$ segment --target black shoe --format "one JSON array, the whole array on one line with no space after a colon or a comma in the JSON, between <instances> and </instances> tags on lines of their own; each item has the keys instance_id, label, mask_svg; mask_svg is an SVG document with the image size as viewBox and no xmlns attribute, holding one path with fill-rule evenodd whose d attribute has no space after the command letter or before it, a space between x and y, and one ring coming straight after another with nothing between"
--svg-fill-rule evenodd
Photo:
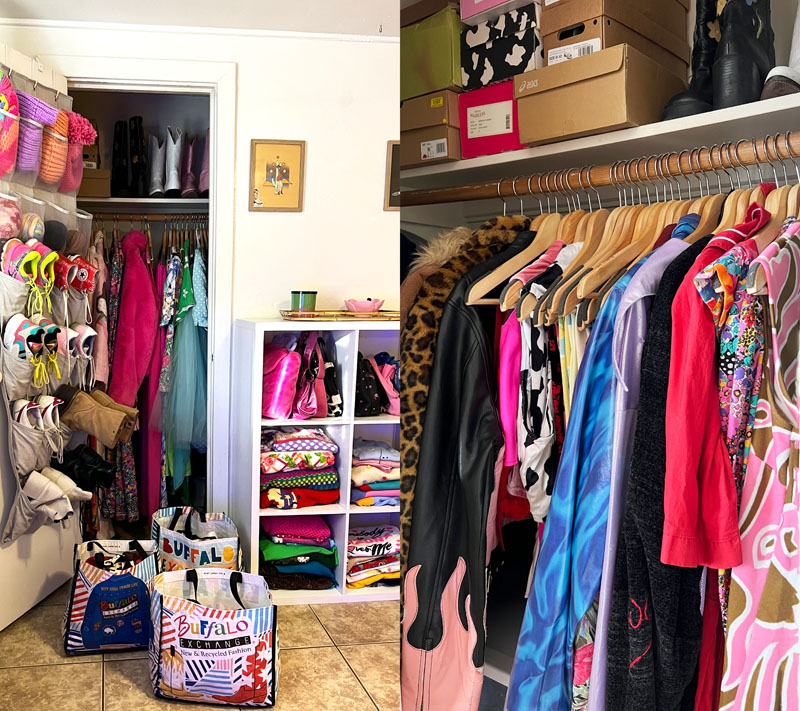
<instances>
[{"instance_id":1,"label":"black shoe","mask_svg":"<svg viewBox=\"0 0 800 711\"><path fill-rule=\"evenodd\" d=\"M128 159L128 125L126 121L119 121L115 123L112 159L111 186L111 195L115 197L131 197L128 173L129 164Z\"/></svg>"},{"instance_id":2,"label":"black shoe","mask_svg":"<svg viewBox=\"0 0 800 711\"><path fill-rule=\"evenodd\" d=\"M131 184L131 192L136 197L148 197L148 185L147 162L143 124L143 120L141 116L134 116L129 121L131 145L130 150L131 173L132 177Z\"/></svg>"},{"instance_id":3,"label":"black shoe","mask_svg":"<svg viewBox=\"0 0 800 711\"><path fill-rule=\"evenodd\" d=\"M716 54L713 66L713 103L715 109L732 107L756 101L760 99L767 75L774 65L774 35L771 28L769 0L727 0L720 16L721 39Z\"/></svg>"},{"instance_id":4,"label":"black shoe","mask_svg":"<svg viewBox=\"0 0 800 711\"><path fill-rule=\"evenodd\" d=\"M691 62L692 66L692 75L689 88L671 98L662 114L662 121L701 113L712 110L713 91L712 86L712 66L718 45L717 0L698 0Z\"/></svg>"}]
</instances>

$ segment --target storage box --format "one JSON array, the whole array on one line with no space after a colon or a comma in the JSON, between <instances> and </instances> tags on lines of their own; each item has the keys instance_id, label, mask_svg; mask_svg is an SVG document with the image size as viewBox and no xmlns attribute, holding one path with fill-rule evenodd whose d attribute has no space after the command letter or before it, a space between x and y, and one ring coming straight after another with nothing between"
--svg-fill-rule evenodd
<instances>
[{"instance_id":1,"label":"storage box","mask_svg":"<svg viewBox=\"0 0 800 711\"><path fill-rule=\"evenodd\" d=\"M682 39L687 39L687 19L690 0L647 0L634 4L628 3L629 7L637 14L641 14L658 24L661 28ZM565 26L560 18L564 9L573 4L580 4L583 0L543 0L543 4L541 16L541 24L546 34ZM615 15L609 8L615 3L601 0L594 0L595 10L584 11L585 17L593 17L603 14L608 14L623 22L625 18Z\"/></svg>"},{"instance_id":2,"label":"storage box","mask_svg":"<svg viewBox=\"0 0 800 711\"><path fill-rule=\"evenodd\" d=\"M669 98L685 89L685 83L661 65L628 45L621 45L521 75L515 82L515 96L518 108L520 139L524 144L535 145L660 121L662 111Z\"/></svg>"},{"instance_id":3,"label":"storage box","mask_svg":"<svg viewBox=\"0 0 800 711\"><path fill-rule=\"evenodd\" d=\"M449 88L461 90L460 36L463 25L456 10L445 9L422 21L400 29L401 43L401 86L400 95L401 101L406 99Z\"/></svg>"},{"instance_id":4,"label":"storage box","mask_svg":"<svg viewBox=\"0 0 800 711\"><path fill-rule=\"evenodd\" d=\"M534 3L529 3L522 8L508 12L495 19L464 29L461 34L461 55L462 81L464 88L470 90L509 79L522 73L543 66L543 56L541 43L536 26L536 7Z\"/></svg>"},{"instance_id":5,"label":"storage box","mask_svg":"<svg viewBox=\"0 0 800 711\"><path fill-rule=\"evenodd\" d=\"M400 167L405 168L453 161L461 159L459 129L445 124L422 128L409 131L401 132L400 151Z\"/></svg>"},{"instance_id":6,"label":"storage box","mask_svg":"<svg viewBox=\"0 0 800 711\"><path fill-rule=\"evenodd\" d=\"M458 0L421 0L405 8L401 8L400 15L400 26L403 27L416 23L444 9L449 9L458 10Z\"/></svg>"},{"instance_id":7,"label":"storage box","mask_svg":"<svg viewBox=\"0 0 800 711\"><path fill-rule=\"evenodd\" d=\"M460 122L461 154L462 159L495 154L526 147L520 141L517 108L514 98L514 82L511 80L458 95Z\"/></svg>"},{"instance_id":8,"label":"storage box","mask_svg":"<svg viewBox=\"0 0 800 711\"><path fill-rule=\"evenodd\" d=\"M110 197L110 192L111 172L107 169L88 169L84 168L83 177L77 195L80 197Z\"/></svg>"},{"instance_id":9,"label":"storage box","mask_svg":"<svg viewBox=\"0 0 800 711\"><path fill-rule=\"evenodd\" d=\"M468 24L475 25L498 17L503 14L530 4L531 0L461 0L460 5L460 15L462 20Z\"/></svg>"},{"instance_id":10,"label":"storage box","mask_svg":"<svg viewBox=\"0 0 800 711\"><path fill-rule=\"evenodd\" d=\"M564 4L559 4L543 14L541 33L544 47L545 64L549 67L553 64L621 44L628 44L664 66L681 79L686 79L690 55L690 49L685 39L685 28L681 35L674 34L641 12L638 8L643 4L628 0L569 0Z\"/></svg>"},{"instance_id":11,"label":"storage box","mask_svg":"<svg viewBox=\"0 0 800 711\"><path fill-rule=\"evenodd\" d=\"M459 94L451 90L445 90L404 101L401 105L400 112L400 120L401 132L442 124L446 124L459 128L459 109L458 98Z\"/></svg>"},{"instance_id":12,"label":"storage box","mask_svg":"<svg viewBox=\"0 0 800 711\"><path fill-rule=\"evenodd\" d=\"M83 146L82 159L84 164L84 168L96 169L100 167L99 134L98 135L98 139L91 145L87 146ZM93 128L97 131L97 124L95 119L88 119Z\"/></svg>"}]
</instances>

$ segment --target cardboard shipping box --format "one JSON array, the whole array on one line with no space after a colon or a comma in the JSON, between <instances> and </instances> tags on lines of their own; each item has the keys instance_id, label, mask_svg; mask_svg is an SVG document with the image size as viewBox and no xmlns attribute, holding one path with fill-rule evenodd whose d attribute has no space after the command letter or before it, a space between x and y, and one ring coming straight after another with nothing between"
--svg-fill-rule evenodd
<instances>
[{"instance_id":1,"label":"cardboard shipping box","mask_svg":"<svg viewBox=\"0 0 800 711\"><path fill-rule=\"evenodd\" d=\"M444 9L430 17L400 30L401 55L400 64L401 79L400 96L401 101L410 98L449 88L461 90L461 71L460 42L461 32L464 26L460 19L458 12L454 9Z\"/></svg>"},{"instance_id":2,"label":"cardboard shipping box","mask_svg":"<svg viewBox=\"0 0 800 711\"><path fill-rule=\"evenodd\" d=\"M106 197L110 197L111 170L107 169L90 169L84 168L83 177L77 195L80 197L94 197L99 198Z\"/></svg>"},{"instance_id":3,"label":"cardboard shipping box","mask_svg":"<svg viewBox=\"0 0 800 711\"><path fill-rule=\"evenodd\" d=\"M515 81L515 96L518 106L520 140L527 145L535 145L657 122L667 101L674 95L685 89L685 83L665 68L629 45L620 45L582 57L521 75Z\"/></svg>"},{"instance_id":4,"label":"cardboard shipping box","mask_svg":"<svg viewBox=\"0 0 800 711\"><path fill-rule=\"evenodd\" d=\"M531 0L460 0L460 7L461 19L468 24L474 25L497 18L501 15L510 11L519 9L531 2ZM537 5L541 5L541 0L533 0Z\"/></svg>"},{"instance_id":5,"label":"cardboard shipping box","mask_svg":"<svg viewBox=\"0 0 800 711\"><path fill-rule=\"evenodd\" d=\"M629 3L627 10L629 15L631 10L646 17L668 32L680 38L687 38L687 19L690 0L646 0L645 2ZM564 26L562 13L568 10L570 5L585 3L581 0L543 0L541 23L548 34ZM585 17L594 17L603 14L610 14L624 23L624 18L620 17L611 10L612 2L601 0L592 0L595 9L582 11Z\"/></svg>"},{"instance_id":6,"label":"cardboard shipping box","mask_svg":"<svg viewBox=\"0 0 800 711\"><path fill-rule=\"evenodd\" d=\"M548 13L543 13L542 28L545 62L547 66L622 44L627 44L644 53L682 79L686 80L690 56L690 48L684 37L673 34L638 10L639 4L629 0L570 0L565 4L559 5Z\"/></svg>"},{"instance_id":7,"label":"cardboard shipping box","mask_svg":"<svg viewBox=\"0 0 800 711\"><path fill-rule=\"evenodd\" d=\"M496 154L526 147L519 140L518 112L514 96L514 82L510 80L458 95L460 118L461 159Z\"/></svg>"},{"instance_id":8,"label":"cardboard shipping box","mask_svg":"<svg viewBox=\"0 0 800 711\"><path fill-rule=\"evenodd\" d=\"M400 120L401 132L437 125L444 124L459 128L459 109L458 98L459 94L451 90L445 90L406 100L401 104L400 113Z\"/></svg>"},{"instance_id":9,"label":"cardboard shipping box","mask_svg":"<svg viewBox=\"0 0 800 711\"><path fill-rule=\"evenodd\" d=\"M453 161L461 159L459 129L446 124L421 128L409 131L401 132L400 147L400 167L405 168Z\"/></svg>"}]
</instances>

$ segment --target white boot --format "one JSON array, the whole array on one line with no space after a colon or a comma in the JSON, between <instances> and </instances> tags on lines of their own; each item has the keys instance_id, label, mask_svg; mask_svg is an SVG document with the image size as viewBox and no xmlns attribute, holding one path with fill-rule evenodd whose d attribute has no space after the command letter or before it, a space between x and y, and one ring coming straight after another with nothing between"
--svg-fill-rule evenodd
<instances>
[{"instance_id":1,"label":"white boot","mask_svg":"<svg viewBox=\"0 0 800 711\"><path fill-rule=\"evenodd\" d=\"M31 501L33 507L43 512L52 522L59 522L65 520L74 514L71 503L60 487L39 472L34 470L30 475L22 491Z\"/></svg>"},{"instance_id":2,"label":"white boot","mask_svg":"<svg viewBox=\"0 0 800 711\"><path fill-rule=\"evenodd\" d=\"M789 66L776 66L768 73L760 99L767 99L790 94L800 93L800 6L798 6L794 24L789 62Z\"/></svg>"},{"instance_id":3,"label":"white boot","mask_svg":"<svg viewBox=\"0 0 800 711\"><path fill-rule=\"evenodd\" d=\"M159 197L164 195L165 162L166 158L166 146L165 142L160 142L156 136L150 135L150 169L149 188L148 193L150 197Z\"/></svg>"},{"instance_id":4,"label":"white boot","mask_svg":"<svg viewBox=\"0 0 800 711\"><path fill-rule=\"evenodd\" d=\"M166 171L165 194L170 197L179 197L180 193L180 177L181 159L184 136L182 129L178 127L174 129L168 126L168 130L166 140Z\"/></svg>"},{"instance_id":5,"label":"white boot","mask_svg":"<svg viewBox=\"0 0 800 711\"><path fill-rule=\"evenodd\" d=\"M81 489L74 481L65 474L50 467L44 467L40 473L46 477L61 489L70 501L89 501L92 497L91 493Z\"/></svg>"}]
</instances>

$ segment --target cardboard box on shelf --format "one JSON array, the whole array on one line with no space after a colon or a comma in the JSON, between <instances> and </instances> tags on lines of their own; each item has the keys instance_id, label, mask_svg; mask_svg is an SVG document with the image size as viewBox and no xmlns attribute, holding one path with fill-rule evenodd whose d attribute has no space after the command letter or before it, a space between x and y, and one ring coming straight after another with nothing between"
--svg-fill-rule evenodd
<instances>
[{"instance_id":1,"label":"cardboard box on shelf","mask_svg":"<svg viewBox=\"0 0 800 711\"><path fill-rule=\"evenodd\" d=\"M449 88L461 91L460 37L463 26L457 11L453 9L444 9L428 18L400 30L401 52L400 68L401 76L400 101Z\"/></svg>"},{"instance_id":2,"label":"cardboard box on shelf","mask_svg":"<svg viewBox=\"0 0 800 711\"><path fill-rule=\"evenodd\" d=\"M514 98L514 82L510 80L458 95L460 117L461 159L496 154L526 147L519 141L519 128L517 107Z\"/></svg>"},{"instance_id":3,"label":"cardboard box on shelf","mask_svg":"<svg viewBox=\"0 0 800 711\"><path fill-rule=\"evenodd\" d=\"M83 177L77 195L80 197L93 197L97 198L110 197L110 190L111 172L107 169L88 169L84 168Z\"/></svg>"},{"instance_id":4,"label":"cardboard box on shelf","mask_svg":"<svg viewBox=\"0 0 800 711\"><path fill-rule=\"evenodd\" d=\"M563 0L542 10L541 30L544 47L545 64L549 67L553 64L621 44L629 44L664 66L681 79L686 79L691 50L686 40L686 27L678 34L673 33L657 20L647 16L641 9L648 3L638 3L633 0ZM680 3L676 3L684 15L685 11Z\"/></svg>"},{"instance_id":5,"label":"cardboard box on shelf","mask_svg":"<svg viewBox=\"0 0 800 711\"><path fill-rule=\"evenodd\" d=\"M83 155L82 159L84 164L84 168L89 168L96 169L100 167L99 136L99 134L93 145L83 146ZM93 128L97 131L97 122L93 119L88 119Z\"/></svg>"},{"instance_id":6,"label":"cardboard box on shelf","mask_svg":"<svg viewBox=\"0 0 800 711\"><path fill-rule=\"evenodd\" d=\"M562 13L571 12L570 6L584 6L580 11L585 18L594 17L604 14L609 15L624 23L624 16L632 13L642 15L655 23L664 30L682 39L687 39L687 18L689 7L689 0L648 0L644 2L618 2L613 0L566 0L543 0L541 23L546 34L565 26ZM617 9L621 4L627 6L620 13Z\"/></svg>"},{"instance_id":7,"label":"cardboard box on shelf","mask_svg":"<svg viewBox=\"0 0 800 711\"><path fill-rule=\"evenodd\" d=\"M685 83L661 65L629 45L621 45L521 75L515 81L514 93L518 108L520 140L530 146L657 122L667 101L685 88Z\"/></svg>"},{"instance_id":8,"label":"cardboard box on shelf","mask_svg":"<svg viewBox=\"0 0 800 711\"><path fill-rule=\"evenodd\" d=\"M462 82L465 89L470 90L509 79L524 72L544 66L541 43L536 30L536 5L532 1L522 7L506 13L497 18L465 28L461 34L461 56Z\"/></svg>"},{"instance_id":9,"label":"cardboard box on shelf","mask_svg":"<svg viewBox=\"0 0 800 711\"><path fill-rule=\"evenodd\" d=\"M413 24L429 17L443 9L451 9L458 10L459 4L457 0L418 0L420 1L401 9L400 14L400 26L403 27Z\"/></svg>"},{"instance_id":10,"label":"cardboard box on shelf","mask_svg":"<svg viewBox=\"0 0 800 711\"><path fill-rule=\"evenodd\" d=\"M433 164L453 161L461 159L459 129L445 124L421 128L409 131L401 132L400 151L400 164L402 168L416 167L422 165Z\"/></svg>"},{"instance_id":11,"label":"cardboard box on shelf","mask_svg":"<svg viewBox=\"0 0 800 711\"><path fill-rule=\"evenodd\" d=\"M401 105L400 112L400 120L401 132L437 125L444 124L459 128L459 114L458 93L451 90L443 90L404 101Z\"/></svg>"},{"instance_id":12,"label":"cardboard box on shelf","mask_svg":"<svg viewBox=\"0 0 800 711\"><path fill-rule=\"evenodd\" d=\"M476 25L486 21L494 19L507 12L521 8L526 5L530 4L531 0L461 0L460 7L461 19L468 24L472 25ZM541 4L541 0L536 0L537 4Z\"/></svg>"}]
</instances>

